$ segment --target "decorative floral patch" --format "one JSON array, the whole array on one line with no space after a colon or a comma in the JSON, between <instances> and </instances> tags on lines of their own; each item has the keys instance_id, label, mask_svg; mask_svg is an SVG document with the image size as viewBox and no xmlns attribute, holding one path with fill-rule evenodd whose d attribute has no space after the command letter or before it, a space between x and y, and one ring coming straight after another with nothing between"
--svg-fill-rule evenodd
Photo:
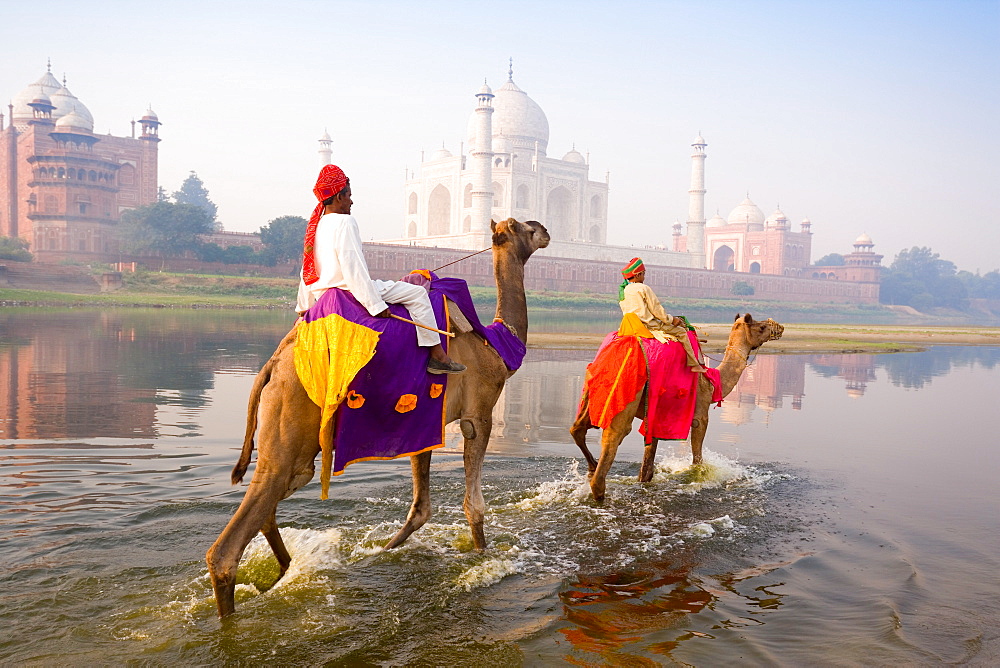
<instances>
[{"instance_id":1,"label":"decorative floral patch","mask_svg":"<svg viewBox=\"0 0 1000 668\"><path fill-rule=\"evenodd\" d=\"M417 402L417 397L413 394L404 394L399 399L395 407L395 410L400 413L405 413L415 409Z\"/></svg>"},{"instance_id":2,"label":"decorative floral patch","mask_svg":"<svg viewBox=\"0 0 1000 668\"><path fill-rule=\"evenodd\" d=\"M443 384L431 384L429 393L431 398L434 399L438 397L442 394L444 388Z\"/></svg>"},{"instance_id":3,"label":"decorative floral patch","mask_svg":"<svg viewBox=\"0 0 1000 668\"><path fill-rule=\"evenodd\" d=\"M347 396L347 403L348 407L354 409L359 408L365 403L365 398L361 395L357 393L352 389Z\"/></svg>"}]
</instances>

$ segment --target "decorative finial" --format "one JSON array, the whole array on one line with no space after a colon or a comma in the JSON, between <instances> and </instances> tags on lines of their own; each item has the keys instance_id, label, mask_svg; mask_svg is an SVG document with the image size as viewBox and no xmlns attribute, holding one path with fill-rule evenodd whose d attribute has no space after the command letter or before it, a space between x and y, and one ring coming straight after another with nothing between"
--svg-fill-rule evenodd
<instances>
[{"instance_id":1,"label":"decorative finial","mask_svg":"<svg viewBox=\"0 0 1000 668\"><path fill-rule=\"evenodd\" d=\"M508 81L513 82L512 76L513 72L512 65L512 57L510 57L509 60Z\"/></svg>"},{"instance_id":2,"label":"decorative finial","mask_svg":"<svg viewBox=\"0 0 1000 668\"><path fill-rule=\"evenodd\" d=\"M47 70L50 74L51 73L51 57L47 58Z\"/></svg>"},{"instance_id":3,"label":"decorative finial","mask_svg":"<svg viewBox=\"0 0 1000 668\"><path fill-rule=\"evenodd\" d=\"M63 76L63 80L62 80L64 89L67 85L67 78L65 72L64 72Z\"/></svg>"}]
</instances>

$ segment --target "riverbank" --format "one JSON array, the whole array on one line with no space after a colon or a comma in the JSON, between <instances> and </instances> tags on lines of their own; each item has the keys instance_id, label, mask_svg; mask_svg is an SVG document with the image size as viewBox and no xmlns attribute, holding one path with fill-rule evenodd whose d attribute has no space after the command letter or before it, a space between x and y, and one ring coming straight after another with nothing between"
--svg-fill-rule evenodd
<instances>
[{"instance_id":1,"label":"riverbank","mask_svg":"<svg viewBox=\"0 0 1000 668\"><path fill-rule=\"evenodd\" d=\"M768 343L758 351L762 354L797 353L881 353L921 351L932 345L985 345L1000 346L1000 328L970 327L920 327L900 326L784 324L785 328L782 338ZM596 350L605 336L601 334L553 333L528 333L528 348ZM723 353L731 328L729 324L697 325L700 338L709 340L702 347L708 354Z\"/></svg>"}]
</instances>

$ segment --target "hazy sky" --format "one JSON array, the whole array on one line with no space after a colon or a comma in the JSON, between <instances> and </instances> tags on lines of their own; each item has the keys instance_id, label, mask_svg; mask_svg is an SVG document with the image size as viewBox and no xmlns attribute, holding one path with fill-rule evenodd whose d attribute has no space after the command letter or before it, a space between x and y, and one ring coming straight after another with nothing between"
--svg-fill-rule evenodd
<instances>
[{"instance_id":1,"label":"hazy sky","mask_svg":"<svg viewBox=\"0 0 1000 668\"><path fill-rule=\"evenodd\" d=\"M254 231L277 215L308 215L314 205L311 189L318 169L317 140L326 128L334 140L334 160L351 176L356 209L365 239L403 236L404 170L440 144L457 153L484 77L495 88L507 79L507 58L514 58L514 79L545 111L550 125L549 156L560 157L573 146L590 154L592 180L610 171L609 243L669 244L672 222L686 219L692 140L700 131L708 143L706 213L727 215L747 194L769 215L779 204L797 229L803 216L813 220L813 258L851 251L854 238L867 231L888 265L901 248L928 246L963 269L987 271L1000 267L1000 224L992 203L1000 194L1000 0L864 2L653 2L347 2L286 0L282 2L119 2L27 3L2 0L0 98L10 98L45 72L46 62L95 116L95 133L126 134L149 103L161 119L160 184L172 193L192 169L203 179L227 230Z\"/></svg>"}]
</instances>

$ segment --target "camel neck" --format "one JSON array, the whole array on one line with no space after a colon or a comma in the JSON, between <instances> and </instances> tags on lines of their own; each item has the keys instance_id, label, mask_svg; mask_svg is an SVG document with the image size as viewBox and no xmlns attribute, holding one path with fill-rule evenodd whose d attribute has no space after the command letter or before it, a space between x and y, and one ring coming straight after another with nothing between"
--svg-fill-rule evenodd
<instances>
[{"instance_id":1,"label":"camel neck","mask_svg":"<svg viewBox=\"0 0 1000 668\"><path fill-rule=\"evenodd\" d=\"M745 341L733 340L737 337L731 337L726 348L725 354L719 368L722 385L722 393L723 397L727 396L737 384L742 374L748 365L748 357L751 349Z\"/></svg>"},{"instance_id":2,"label":"camel neck","mask_svg":"<svg viewBox=\"0 0 1000 668\"><path fill-rule=\"evenodd\" d=\"M497 305L495 317L510 326L522 343L526 343L528 323L526 300L524 288L524 266L508 253L499 251L495 248L493 253L494 265L494 274L497 290Z\"/></svg>"}]
</instances>

